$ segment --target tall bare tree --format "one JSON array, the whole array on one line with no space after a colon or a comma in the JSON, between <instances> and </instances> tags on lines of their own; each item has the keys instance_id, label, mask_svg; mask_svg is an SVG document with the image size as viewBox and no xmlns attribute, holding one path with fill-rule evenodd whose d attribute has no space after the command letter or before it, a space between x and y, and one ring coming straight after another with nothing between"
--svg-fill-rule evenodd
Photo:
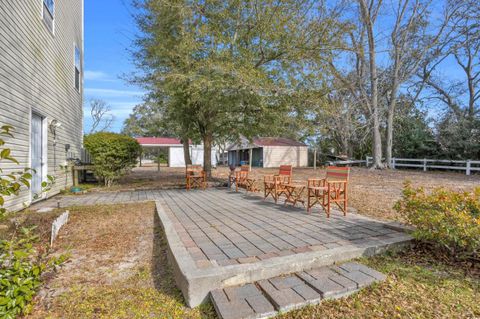
<instances>
[{"instance_id":1,"label":"tall bare tree","mask_svg":"<svg viewBox=\"0 0 480 319\"><path fill-rule=\"evenodd\" d=\"M449 38L447 42L439 44L425 63L420 71L420 76L432 94L433 98L439 101L446 106L457 118L472 118L480 114L480 109L480 64L480 3L474 0L458 1L452 0L448 1L449 6L458 5L448 25L449 34ZM446 78L440 73L442 69L447 63L452 68L456 68L459 72L456 74L461 74L461 78Z\"/></svg>"},{"instance_id":2,"label":"tall bare tree","mask_svg":"<svg viewBox=\"0 0 480 319\"><path fill-rule=\"evenodd\" d=\"M370 88L370 92L369 96L365 101L370 113L372 121L373 143L372 147L373 151L373 164L372 168L383 168L384 166L382 162L382 143L380 129L380 114L378 102L378 84L376 46L374 32L374 25L378 16L382 4L382 0L370 0L367 4L367 0L358 0L361 20L367 35L368 51L368 59L369 71L368 80Z\"/></svg>"},{"instance_id":3,"label":"tall bare tree","mask_svg":"<svg viewBox=\"0 0 480 319\"><path fill-rule=\"evenodd\" d=\"M444 41L449 41L447 26L458 7L457 5L446 6L442 13L442 18L436 20L440 23L433 25L429 22L432 20L431 14L432 0L399 0L396 8L394 12L394 23L390 37L389 49L390 55L390 65L386 67L386 89L385 96L387 100L386 157L386 165L390 168L392 157L394 120L399 91L402 85L407 81L413 77L432 49L438 45L444 45ZM416 96L417 98L420 92L418 89Z\"/></svg>"},{"instance_id":4,"label":"tall bare tree","mask_svg":"<svg viewBox=\"0 0 480 319\"><path fill-rule=\"evenodd\" d=\"M91 99L89 103L90 107L90 113L92 121L91 127L89 133L90 134L96 132L101 132L106 131L111 128L114 120L114 116L110 113L112 108L103 100L99 99Z\"/></svg>"}]
</instances>

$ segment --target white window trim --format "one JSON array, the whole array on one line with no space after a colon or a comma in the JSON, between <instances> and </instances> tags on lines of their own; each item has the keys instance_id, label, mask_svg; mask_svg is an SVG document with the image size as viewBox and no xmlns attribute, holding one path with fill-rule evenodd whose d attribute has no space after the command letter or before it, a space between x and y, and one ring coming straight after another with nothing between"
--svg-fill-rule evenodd
<instances>
[{"instance_id":1,"label":"white window trim","mask_svg":"<svg viewBox=\"0 0 480 319\"><path fill-rule=\"evenodd\" d=\"M80 93L82 92L83 81L82 80L83 74L82 69L83 53L79 46L78 46L76 42L74 42L73 45L73 65L74 67L73 86L76 91ZM80 54L79 59L79 85L78 90L75 85L75 80L76 58L76 50L77 48Z\"/></svg>"},{"instance_id":2,"label":"white window trim","mask_svg":"<svg viewBox=\"0 0 480 319\"><path fill-rule=\"evenodd\" d=\"M52 25L52 30L51 30L46 26L45 26L52 36L56 35L55 34L56 24L55 13L53 14ZM43 19L45 7L44 4L44 0L40 0L40 18L42 21L42 23L46 24ZM49 13L50 15L50 12Z\"/></svg>"}]
</instances>

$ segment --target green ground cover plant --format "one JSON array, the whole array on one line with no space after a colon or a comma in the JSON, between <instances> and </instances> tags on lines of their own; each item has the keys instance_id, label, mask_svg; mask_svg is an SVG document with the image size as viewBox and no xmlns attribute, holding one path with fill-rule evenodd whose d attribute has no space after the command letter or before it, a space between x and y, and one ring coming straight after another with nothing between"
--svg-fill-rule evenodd
<instances>
[{"instance_id":1,"label":"green ground cover plant","mask_svg":"<svg viewBox=\"0 0 480 319\"><path fill-rule=\"evenodd\" d=\"M35 233L35 227L23 227L18 223L14 223L13 230L0 235L0 318L8 319L27 314L32 310L32 299L42 283L41 277L44 272L52 269L64 262L65 256L54 258L48 258L46 254L39 253L35 246L39 238ZM5 220L8 212L4 206L8 197L18 196L22 188L29 188L32 175L35 171L28 168L24 168L4 175L0 168L0 219ZM12 156L11 149L6 147L5 138L13 138L13 126L3 125L0 129L0 162L9 162L19 165L18 161ZM48 191L56 180L48 175L48 181L42 182L42 191Z\"/></svg>"}]
</instances>

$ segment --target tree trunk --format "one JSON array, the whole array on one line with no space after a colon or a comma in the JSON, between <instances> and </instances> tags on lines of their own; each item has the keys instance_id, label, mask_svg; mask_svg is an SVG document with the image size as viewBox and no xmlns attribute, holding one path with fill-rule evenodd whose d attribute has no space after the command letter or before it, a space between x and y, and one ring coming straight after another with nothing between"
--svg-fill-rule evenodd
<instances>
[{"instance_id":1,"label":"tree trunk","mask_svg":"<svg viewBox=\"0 0 480 319\"><path fill-rule=\"evenodd\" d=\"M387 142L386 149L386 166L391 169L391 163L393 155L392 156L393 142L393 133L394 119L396 103L396 97L398 88L395 82L392 87L391 99L389 105L387 117L387 131L386 144Z\"/></svg>"},{"instance_id":2,"label":"tree trunk","mask_svg":"<svg viewBox=\"0 0 480 319\"><path fill-rule=\"evenodd\" d=\"M211 134L207 133L203 138L204 148L204 171L205 171L208 178L211 177L211 171L212 167L211 162L211 152L212 148L213 138Z\"/></svg>"},{"instance_id":3,"label":"tree trunk","mask_svg":"<svg viewBox=\"0 0 480 319\"><path fill-rule=\"evenodd\" d=\"M184 157L185 165L191 165L192 163L190 153L189 140L188 138L184 138L183 140L182 138L183 149L184 153Z\"/></svg>"},{"instance_id":4,"label":"tree trunk","mask_svg":"<svg viewBox=\"0 0 480 319\"><path fill-rule=\"evenodd\" d=\"M383 168L382 159L382 144L380 130L380 123L378 105L378 79L376 65L376 55L375 40L373 32L373 23L369 8L364 0L359 0L362 18L366 28L368 37L370 78L371 96L371 104L373 123L373 169Z\"/></svg>"}]
</instances>

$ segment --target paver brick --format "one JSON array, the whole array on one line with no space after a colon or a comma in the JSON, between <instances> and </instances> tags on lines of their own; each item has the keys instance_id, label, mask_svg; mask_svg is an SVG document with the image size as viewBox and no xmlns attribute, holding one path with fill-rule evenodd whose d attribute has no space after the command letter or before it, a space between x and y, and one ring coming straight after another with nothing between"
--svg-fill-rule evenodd
<instances>
[{"instance_id":1,"label":"paver brick","mask_svg":"<svg viewBox=\"0 0 480 319\"><path fill-rule=\"evenodd\" d=\"M356 283L358 288L361 288L366 286L376 281L376 279L358 270L357 270L350 272L344 270L338 267L334 267L335 272L336 271L343 276L355 282Z\"/></svg>"},{"instance_id":2,"label":"paver brick","mask_svg":"<svg viewBox=\"0 0 480 319\"><path fill-rule=\"evenodd\" d=\"M276 314L273 306L255 285L251 284L238 287L231 287L223 289L218 289L211 292L212 301L220 318L227 319L249 319L270 317Z\"/></svg>"},{"instance_id":3,"label":"paver brick","mask_svg":"<svg viewBox=\"0 0 480 319\"><path fill-rule=\"evenodd\" d=\"M328 278L324 278L326 279L311 280L307 280L307 283L311 286L321 294L322 298L327 298L334 297L338 295L342 294L348 291L348 289L337 283Z\"/></svg>"}]
</instances>

